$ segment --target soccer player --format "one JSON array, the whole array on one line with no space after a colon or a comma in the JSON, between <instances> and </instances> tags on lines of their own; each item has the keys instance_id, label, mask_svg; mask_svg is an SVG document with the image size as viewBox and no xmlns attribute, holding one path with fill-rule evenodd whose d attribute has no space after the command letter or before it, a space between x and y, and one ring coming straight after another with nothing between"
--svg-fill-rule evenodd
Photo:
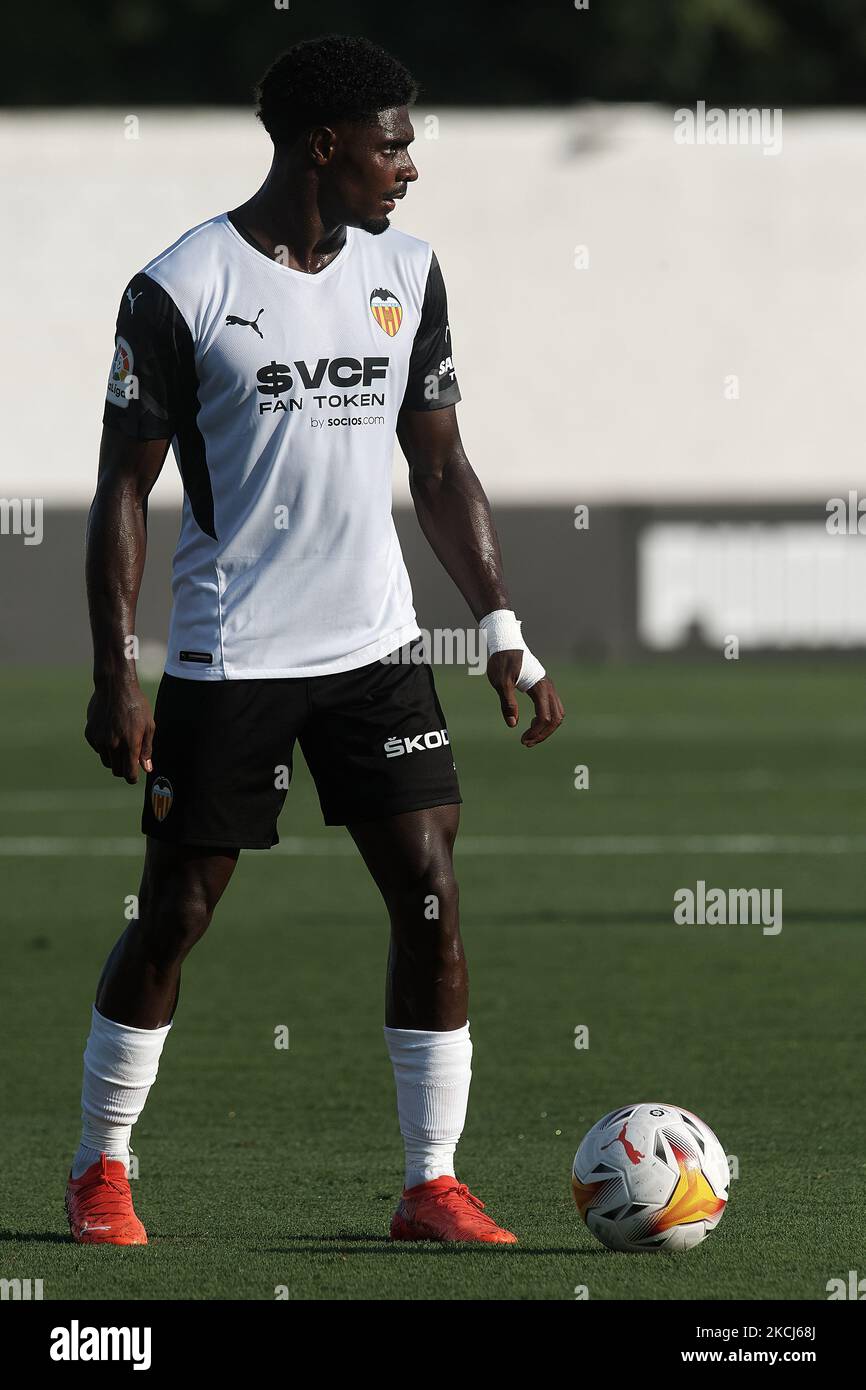
<instances>
[{"instance_id":1,"label":"soccer player","mask_svg":"<svg viewBox=\"0 0 866 1390\"><path fill-rule=\"evenodd\" d=\"M272 847L297 739L315 781L326 825L346 825L383 897L391 923L385 1025L406 1159L405 1187L390 1228L393 1239L514 1243L455 1174L454 1153L465 1121L471 1070L466 974L452 858L461 798L444 714L427 660L417 661L420 631L391 514L391 465L395 432L408 462L413 500L424 533L487 636L487 674L509 728L519 721L515 690L528 691L535 715L521 742L532 749L554 732L564 713L552 683L525 645L509 601L489 502L463 451L456 418L457 388L442 272L430 245L390 227L389 215L418 175L409 152L415 83L401 63L365 39L332 36L298 44L273 64L260 85L258 114L275 147L266 181L247 202L192 229L135 275L121 298L86 561L94 651L94 688L85 735L107 768L130 783L147 773L142 828L147 838L138 914L115 944L100 978L84 1057L83 1126L65 1197L73 1238L81 1243L144 1244L148 1237L132 1206L128 1177L130 1135L153 1083L178 999L182 961L207 928L243 849ZM167 661L152 715L128 656L145 556L147 501L171 443L184 485L182 526L173 566L173 606Z\"/></svg>"}]
</instances>

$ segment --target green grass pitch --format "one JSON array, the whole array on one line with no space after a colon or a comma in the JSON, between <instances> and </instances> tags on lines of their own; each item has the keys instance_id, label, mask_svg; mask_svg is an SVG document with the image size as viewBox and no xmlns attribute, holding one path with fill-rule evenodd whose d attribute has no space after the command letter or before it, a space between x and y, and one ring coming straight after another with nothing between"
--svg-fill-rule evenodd
<instances>
[{"instance_id":1,"label":"green grass pitch","mask_svg":"<svg viewBox=\"0 0 866 1390\"><path fill-rule=\"evenodd\" d=\"M139 888L139 790L113 781L81 739L89 684L84 672L3 673L0 773L3 1079L0 1278L42 1278L45 1298L273 1299L279 1286L293 1299L571 1299L585 1285L591 1299L825 1299L828 1279L866 1273L864 1069L864 874L858 844L866 771L866 713L862 667L762 666L743 660L711 666L555 671L568 721L545 747L527 752L505 727L487 681L454 670L436 672L465 795L457 862L472 990L473 1086L457 1172L521 1242L504 1250L390 1245L386 1234L403 1173L392 1080L381 1030L387 931L382 904L343 830L323 828L311 782L300 757L280 828L288 852L246 852L209 932L185 966L180 1005L154 1090L132 1140L141 1168L133 1189L151 1244L131 1250L79 1248L69 1242L63 1209L64 1183L78 1134L81 1058L98 971L124 923L124 900ZM702 1115L738 1165L720 1228L688 1256L630 1256L607 1253L582 1226L569 1193L570 1163L583 1132L610 1108L645 1098L675 1102ZM674 926L673 892L701 879L711 886L783 888L784 930L770 937L757 926ZM576 765L589 765L590 789L574 789ZM288 1051L273 1047L278 1026L291 1030ZM589 1028L589 1048L574 1047L578 1026Z\"/></svg>"}]
</instances>

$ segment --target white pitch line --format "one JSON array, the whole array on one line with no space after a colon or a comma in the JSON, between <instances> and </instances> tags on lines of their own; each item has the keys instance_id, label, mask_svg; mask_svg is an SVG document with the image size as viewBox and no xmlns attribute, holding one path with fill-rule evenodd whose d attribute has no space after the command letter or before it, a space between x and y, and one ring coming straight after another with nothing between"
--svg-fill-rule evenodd
<instances>
[{"instance_id":1,"label":"white pitch line","mask_svg":"<svg viewBox=\"0 0 866 1390\"><path fill-rule=\"evenodd\" d=\"M0 813L39 813L61 811L100 811L104 810L115 811L134 804L129 794L121 789L102 791L83 788L80 792L47 790L41 791L0 792Z\"/></svg>"},{"instance_id":2,"label":"white pitch line","mask_svg":"<svg viewBox=\"0 0 866 1390\"><path fill-rule=\"evenodd\" d=\"M137 808L142 793L143 781L140 788L134 789L120 788L112 789L52 790L0 792L0 813L13 815L87 811L112 813L131 806ZM666 773L655 776L645 774L598 772L592 784L596 797L624 797L632 800L636 797L671 799L685 790L706 785L708 773ZM745 771L716 770L712 775L714 785L723 789L747 790L758 793L779 791L802 785L802 773L794 769L788 777L758 767ZM820 776L809 773L809 785L816 790L866 789L866 772L844 772L835 770Z\"/></svg>"},{"instance_id":3,"label":"white pitch line","mask_svg":"<svg viewBox=\"0 0 866 1390\"><path fill-rule=\"evenodd\" d=\"M852 854L866 852L866 836L831 835L806 837L762 835L637 836L541 837L463 837L456 840L456 849L471 854L536 854L592 856L687 854Z\"/></svg>"},{"instance_id":4,"label":"white pitch line","mask_svg":"<svg viewBox=\"0 0 866 1390\"><path fill-rule=\"evenodd\" d=\"M866 849L866 836L837 835L817 836L730 835L688 836L596 836L574 837L515 836L464 836L455 842L458 855L479 856L498 855L606 857L611 856L650 856L675 854L808 855L862 854ZM42 837L0 837L0 857L143 857L145 837ZM296 857L355 855L358 851L348 837L285 837L270 853Z\"/></svg>"}]
</instances>

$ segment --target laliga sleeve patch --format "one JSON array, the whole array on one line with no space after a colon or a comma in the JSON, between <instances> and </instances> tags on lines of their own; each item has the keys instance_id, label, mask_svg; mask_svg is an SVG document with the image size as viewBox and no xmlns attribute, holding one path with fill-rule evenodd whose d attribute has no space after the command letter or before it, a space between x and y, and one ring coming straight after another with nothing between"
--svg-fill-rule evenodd
<instances>
[{"instance_id":1,"label":"laliga sleeve patch","mask_svg":"<svg viewBox=\"0 0 866 1390\"><path fill-rule=\"evenodd\" d=\"M132 348L126 339L118 335L107 388L107 402L125 410L133 397L134 383L133 369L134 361Z\"/></svg>"}]
</instances>

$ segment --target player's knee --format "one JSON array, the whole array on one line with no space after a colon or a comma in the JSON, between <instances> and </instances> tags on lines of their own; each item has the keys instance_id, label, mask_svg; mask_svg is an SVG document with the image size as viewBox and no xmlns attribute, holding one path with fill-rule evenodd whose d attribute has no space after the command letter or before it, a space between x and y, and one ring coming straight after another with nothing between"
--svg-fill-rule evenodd
<instances>
[{"instance_id":1,"label":"player's knee","mask_svg":"<svg viewBox=\"0 0 866 1390\"><path fill-rule=\"evenodd\" d=\"M459 891L453 869L450 865L434 868L426 875L423 887L425 901L438 908L439 920L450 922L455 919L458 905Z\"/></svg>"},{"instance_id":2,"label":"player's knee","mask_svg":"<svg viewBox=\"0 0 866 1390\"><path fill-rule=\"evenodd\" d=\"M392 917L401 925L409 926L413 923L435 927L437 923L444 929L453 929L456 925L459 891L451 862L433 861L421 871L408 876L396 886L394 892L389 899Z\"/></svg>"}]
</instances>

